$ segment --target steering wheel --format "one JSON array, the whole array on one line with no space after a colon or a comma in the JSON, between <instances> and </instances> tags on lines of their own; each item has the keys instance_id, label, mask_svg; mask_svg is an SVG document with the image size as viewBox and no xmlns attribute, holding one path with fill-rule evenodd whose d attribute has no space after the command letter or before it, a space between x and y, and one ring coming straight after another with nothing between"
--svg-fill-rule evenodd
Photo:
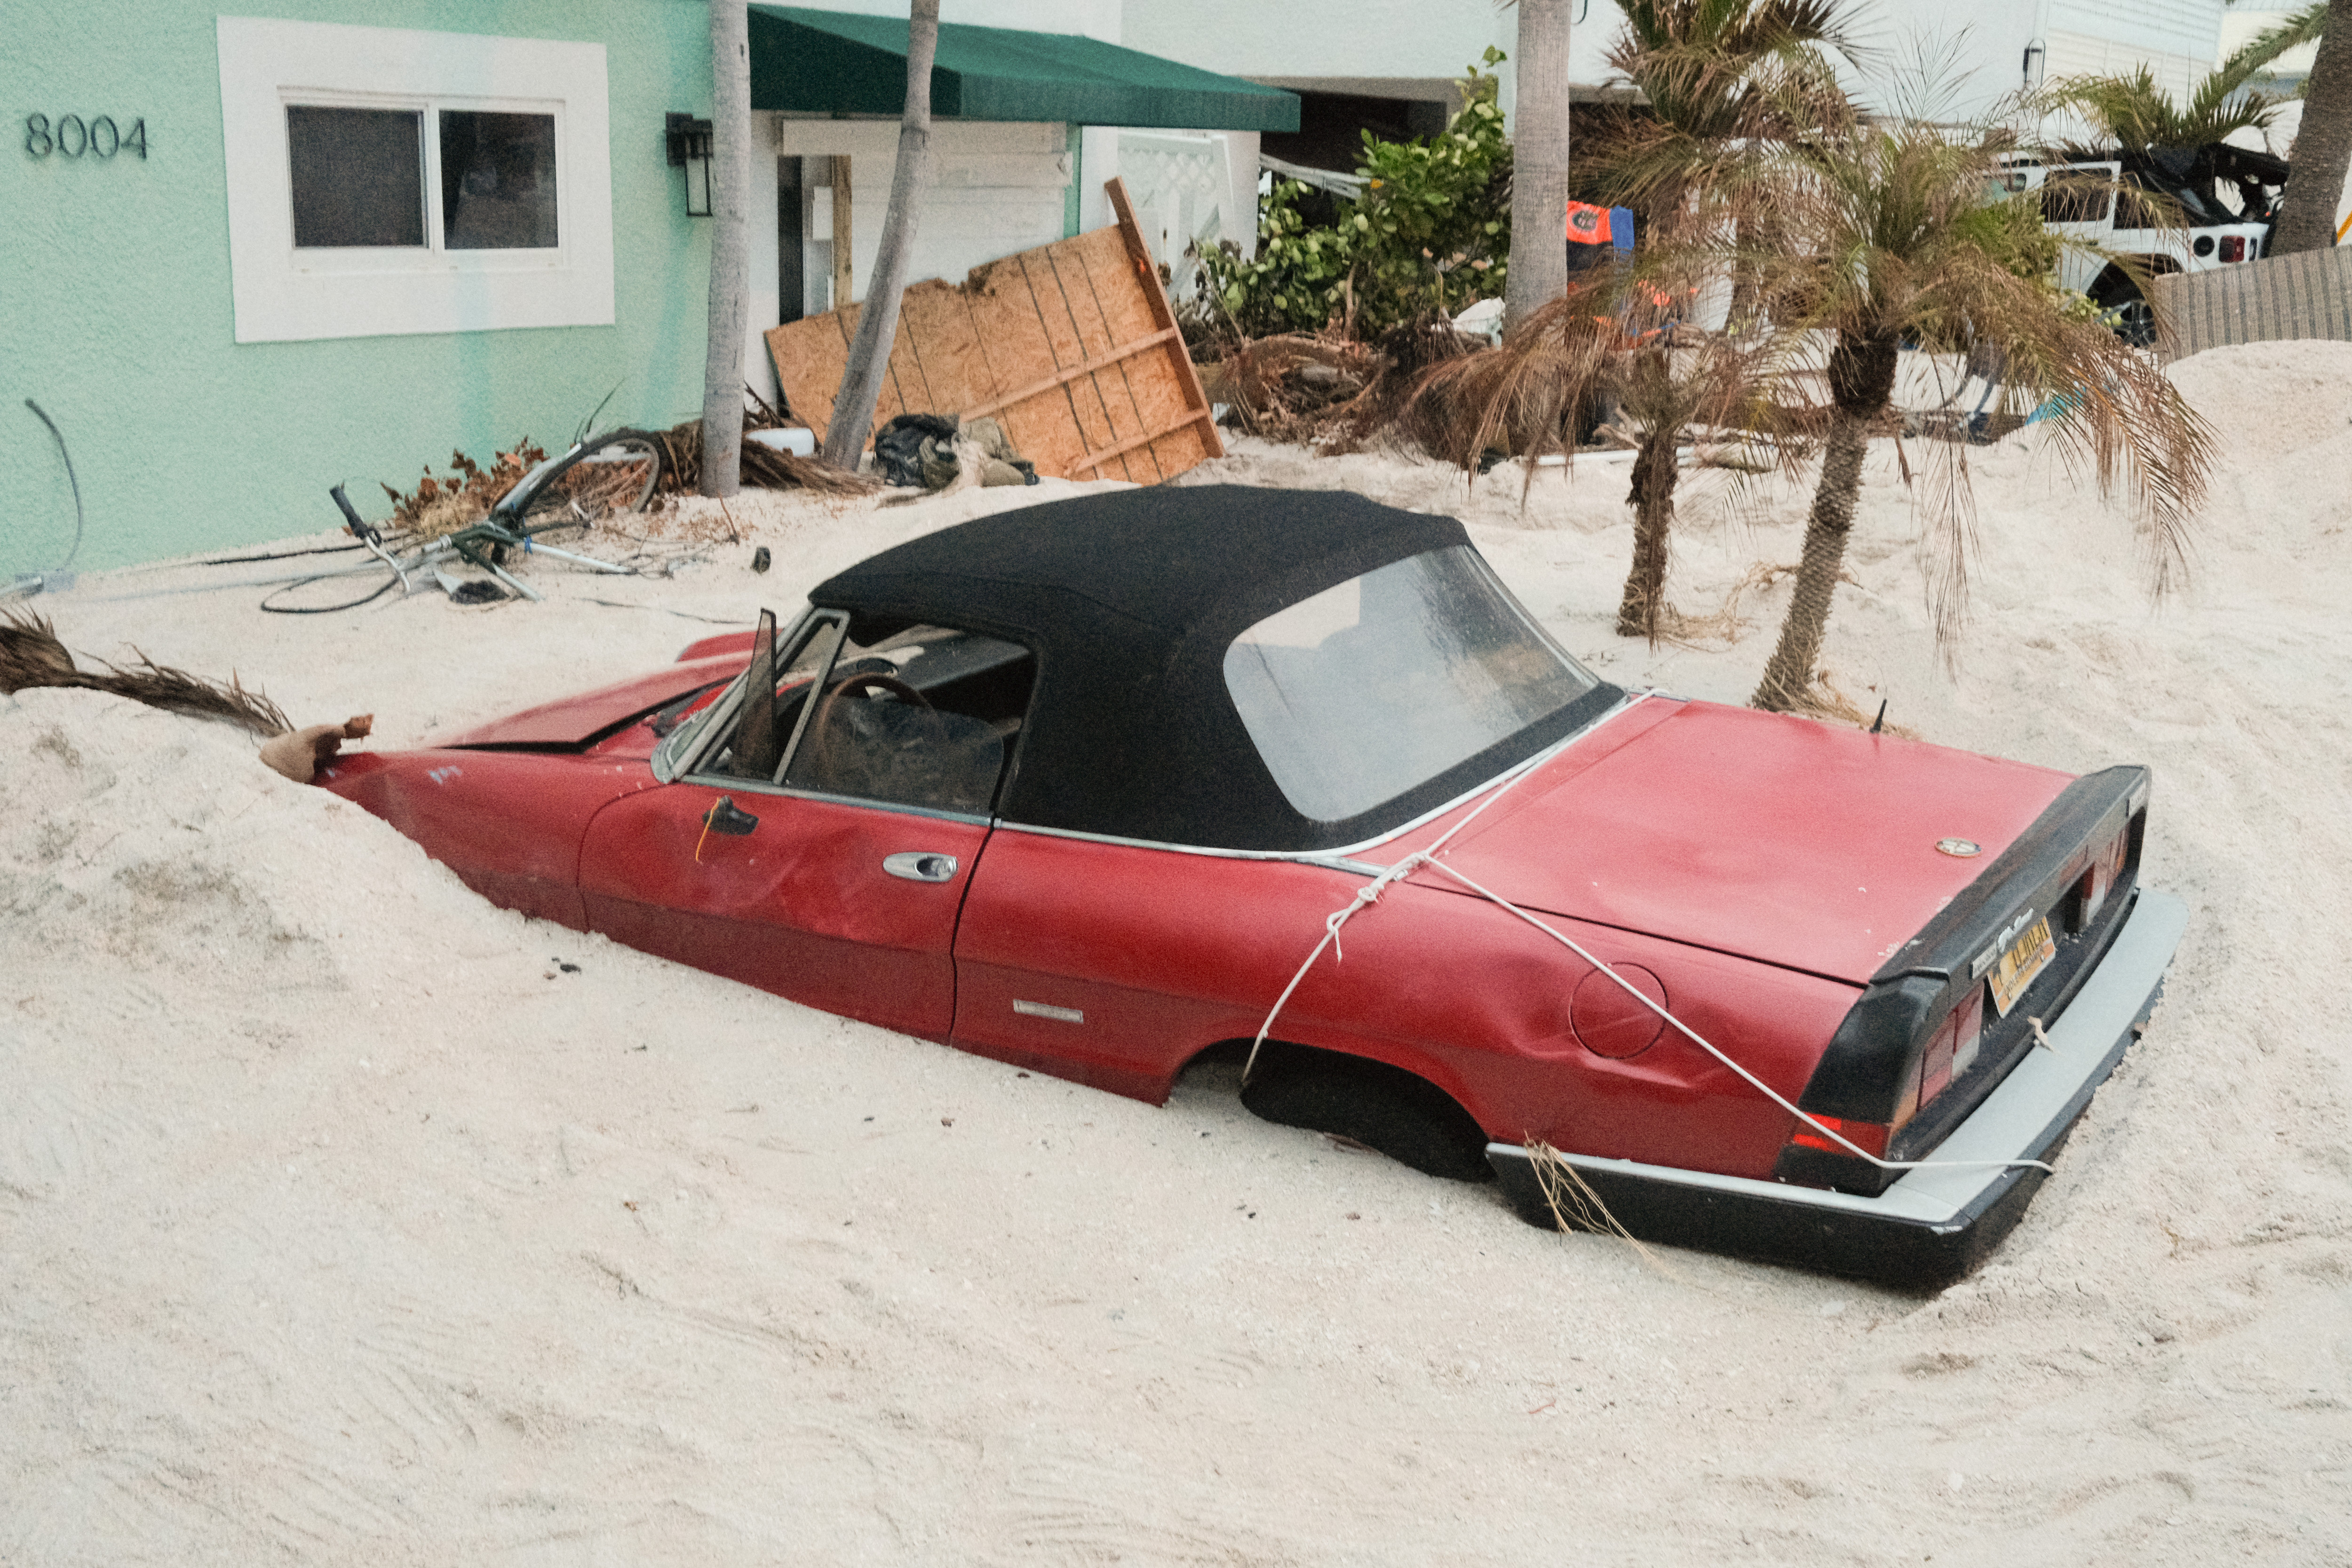
<instances>
[{"instance_id":1,"label":"steering wheel","mask_svg":"<svg viewBox=\"0 0 2352 1568\"><path fill-rule=\"evenodd\" d=\"M878 690L926 710L931 710L933 705L920 691L901 679L877 671L852 673L837 682L826 693L827 703L859 690Z\"/></svg>"},{"instance_id":2,"label":"steering wheel","mask_svg":"<svg viewBox=\"0 0 2352 1568\"><path fill-rule=\"evenodd\" d=\"M828 689L811 721L814 771L821 776L815 787L825 787L836 771L835 725L833 721L837 703L857 691L881 691L926 713L935 712L933 705L919 690L899 678L875 670L849 674Z\"/></svg>"}]
</instances>

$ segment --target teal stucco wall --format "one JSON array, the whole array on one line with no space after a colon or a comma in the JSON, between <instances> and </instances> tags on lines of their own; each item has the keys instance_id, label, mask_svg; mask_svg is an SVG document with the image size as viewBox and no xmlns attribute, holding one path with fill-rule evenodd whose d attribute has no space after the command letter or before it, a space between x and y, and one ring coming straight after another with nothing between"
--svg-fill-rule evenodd
<instances>
[{"instance_id":1,"label":"teal stucco wall","mask_svg":"<svg viewBox=\"0 0 2352 1568\"><path fill-rule=\"evenodd\" d=\"M0 165L0 575L62 567L74 537L74 507L54 440L24 402L29 396L55 419L68 443L88 519L76 568L86 571L284 537L339 523L327 488L344 479L366 516L389 511L379 479L405 487L458 447L479 458L525 435L553 450L617 384L602 422L665 426L698 415L704 351L709 223L688 218L660 139L665 110L710 111L708 7L698 0L282 0L228 12L287 19L600 43L606 47L614 266L614 325L248 344L235 342L215 5L152 0L137 5L13 5L4 63L8 141ZM145 121L150 156L36 158L26 147L26 115Z\"/></svg>"}]
</instances>

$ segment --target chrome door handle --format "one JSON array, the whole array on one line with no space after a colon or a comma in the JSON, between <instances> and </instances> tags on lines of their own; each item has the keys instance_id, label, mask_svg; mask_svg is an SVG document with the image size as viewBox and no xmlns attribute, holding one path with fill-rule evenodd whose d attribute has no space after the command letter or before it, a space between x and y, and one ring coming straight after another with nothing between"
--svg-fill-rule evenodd
<instances>
[{"instance_id":1,"label":"chrome door handle","mask_svg":"<svg viewBox=\"0 0 2352 1568\"><path fill-rule=\"evenodd\" d=\"M959 867L959 860L953 856L929 852L902 852L888 856L882 861L886 874L904 879L924 882L943 882L954 878Z\"/></svg>"}]
</instances>

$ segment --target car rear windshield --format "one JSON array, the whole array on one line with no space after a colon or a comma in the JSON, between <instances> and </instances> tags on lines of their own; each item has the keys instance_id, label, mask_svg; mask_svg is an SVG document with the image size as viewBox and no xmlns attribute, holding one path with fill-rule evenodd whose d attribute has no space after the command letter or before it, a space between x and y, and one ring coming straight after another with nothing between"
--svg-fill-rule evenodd
<instances>
[{"instance_id":1,"label":"car rear windshield","mask_svg":"<svg viewBox=\"0 0 2352 1568\"><path fill-rule=\"evenodd\" d=\"M1309 819L1328 823L1353 817L1412 790L1567 707L1600 683L1541 630L1473 549L1455 545L1401 560L1318 594L1253 625L1230 645L1222 665L1226 687L1258 752L1292 807Z\"/></svg>"}]
</instances>

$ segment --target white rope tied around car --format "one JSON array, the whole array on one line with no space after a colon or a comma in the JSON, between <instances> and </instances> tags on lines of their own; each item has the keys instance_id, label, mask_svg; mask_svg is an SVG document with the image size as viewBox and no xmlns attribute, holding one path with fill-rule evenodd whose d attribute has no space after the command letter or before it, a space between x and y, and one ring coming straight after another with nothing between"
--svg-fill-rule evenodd
<instances>
[{"instance_id":1,"label":"white rope tied around car","mask_svg":"<svg viewBox=\"0 0 2352 1568\"><path fill-rule=\"evenodd\" d=\"M1421 865L1433 862L1432 858L1499 798L1555 754L1549 749L1529 759L1490 788L1477 805L1423 850L1402 859L1378 875L1346 906L1325 919L1326 934L1282 992L1254 1040L1243 1070L1243 1083L1247 1084L1259 1054L1277 1016L1326 947L1339 949L1340 930L1354 915L1376 902L1390 885L1407 877ZM1649 692L1638 693L1624 705L1629 709L1648 698ZM1344 952L1339 950L1335 962L1344 962Z\"/></svg>"},{"instance_id":2,"label":"white rope tied around car","mask_svg":"<svg viewBox=\"0 0 2352 1568\"><path fill-rule=\"evenodd\" d=\"M1970 1161L1890 1161L1873 1155L1803 1110L1622 977L1613 968L1570 938L1437 858L1449 841L1536 767L1533 763L1502 782L1479 805L1425 849L1410 855L1382 870L1346 905L1325 919L1326 932L1280 994L1255 1038L1243 1075L1246 1084L1259 1052L1286 1005L1327 947L1338 949L1340 929L1356 915L1377 902L1389 887L1425 866L1446 876L1563 945L1782 1110L1871 1165L1883 1170L2033 1168L2054 1173L2053 1166L2040 1160Z\"/></svg>"}]
</instances>

